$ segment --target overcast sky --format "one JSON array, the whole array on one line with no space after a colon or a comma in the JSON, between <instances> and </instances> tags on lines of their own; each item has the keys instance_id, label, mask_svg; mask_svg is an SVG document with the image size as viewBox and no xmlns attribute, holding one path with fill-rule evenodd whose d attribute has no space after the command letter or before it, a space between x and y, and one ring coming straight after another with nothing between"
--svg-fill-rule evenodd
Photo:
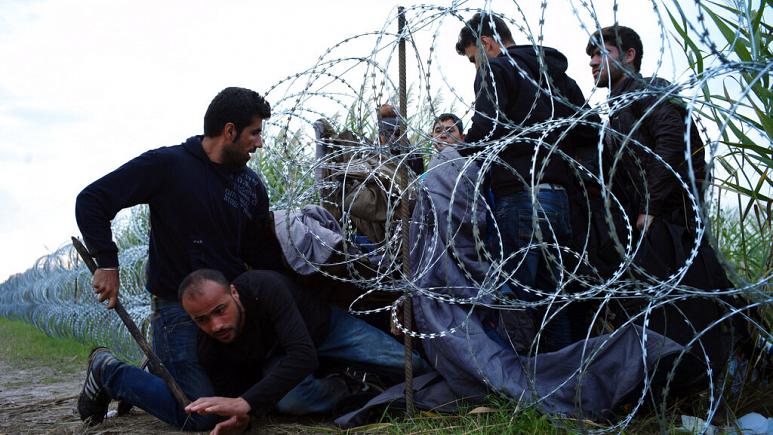
<instances>
[{"instance_id":1,"label":"overcast sky","mask_svg":"<svg viewBox=\"0 0 773 435\"><path fill-rule=\"evenodd\" d=\"M203 113L212 97L225 86L246 86L264 94L278 80L313 66L324 51L346 37L382 29L399 4L410 8L411 3L387 1L259 1L31 0L0 0L0 225L0 281L33 265L35 261L79 234L74 217L74 199L87 184L145 150L178 143L202 130ZM569 57L570 72L588 96L593 88L584 48L588 34L580 25L595 26L587 9L574 16L571 6L579 7L579 1L550 0L545 18L545 45L556 47ZM461 23L448 16L438 30L434 66L440 69L465 105L472 101L473 70L466 59L456 55L453 48ZM640 30L646 47L642 71L653 72L661 46L659 29L651 1L621 2L618 21ZM530 0L521 5L525 22L514 2L494 2L492 7L537 31L540 19L538 3ZM366 39L337 49L335 56L366 56L369 50ZM603 26L613 22L612 1L592 2ZM673 80L680 57L667 52L659 75ZM457 2L460 8L484 8L484 1ZM429 43L418 48L422 57L429 56ZM525 36L513 29L516 42L524 43ZM598 101L606 92L596 92L592 101ZM437 2L438 6L449 7L452 2ZM466 20L472 13L459 11Z\"/></svg>"}]
</instances>

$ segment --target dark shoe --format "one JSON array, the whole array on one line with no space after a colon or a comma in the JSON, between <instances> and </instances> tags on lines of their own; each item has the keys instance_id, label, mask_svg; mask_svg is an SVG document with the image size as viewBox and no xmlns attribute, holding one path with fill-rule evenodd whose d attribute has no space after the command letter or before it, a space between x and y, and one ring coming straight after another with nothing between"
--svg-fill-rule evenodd
<instances>
[{"instance_id":1,"label":"dark shoe","mask_svg":"<svg viewBox=\"0 0 773 435\"><path fill-rule=\"evenodd\" d=\"M370 372L350 367L346 367L344 374L347 378L351 393L356 393L371 392L380 393L385 390L384 384L378 376Z\"/></svg>"},{"instance_id":2,"label":"dark shoe","mask_svg":"<svg viewBox=\"0 0 773 435\"><path fill-rule=\"evenodd\" d=\"M346 383L349 393L337 402L332 412L335 417L340 416L361 408L372 399L384 391L384 386L380 379L375 375L369 372L351 367L348 367L341 373L330 375L341 379Z\"/></svg>"},{"instance_id":3,"label":"dark shoe","mask_svg":"<svg viewBox=\"0 0 773 435\"><path fill-rule=\"evenodd\" d=\"M111 399L103 387L101 376L104 363L114 359L108 348L102 347L97 347L91 353L88 360L88 364L85 383L79 397L77 407L81 420L87 422L89 426L93 426L102 423L107 412Z\"/></svg>"}]
</instances>

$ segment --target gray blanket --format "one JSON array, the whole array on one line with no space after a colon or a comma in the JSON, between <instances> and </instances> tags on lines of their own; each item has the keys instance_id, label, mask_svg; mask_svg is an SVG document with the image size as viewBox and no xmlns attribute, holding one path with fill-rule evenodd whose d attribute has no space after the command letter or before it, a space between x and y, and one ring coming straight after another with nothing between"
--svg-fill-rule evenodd
<instances>
[{"instance_id":1,"label":"gray blanket","mask_svg":"<svg viewBox=\"0 0 773 435\"><path fill-rule=\"evenodd\" d=\"M275 232L286 262L294 271L301 275L309 275L319 270L319 267L328 261L343 239L341 228L333 216L322 207L315 205L307 205L299 210L277 210L273 212Z\"/></svg>"},{"instance_id":2,"label":"gray blanket","mask_svg":"<svg viewBox=\"0 0 773 435\"><path fill-rule=\"evenodd\" d=\"M529 356L514 351L532 343L506 343L496 339L496 328L491 326L495 320L519 315L517 310L494 310L499 278L483 253L486 204L479 190L479 169L474 163L463 159L452 147L447 147L431 161L413 214L410 241L413 278L418 289L413 298L415 323L429 361L438 374L420 377L414 386L416 404L419 408L450 410L457 399L480 401L491 391L502 393L526 406L535 406L543 412L591 418L606 418L623 398L639 386L661 357L682 351L683 347L656 333L633 326L577 343L555 352ZM401 398L405 386L398 385L379 395L362 408L336 419L336 423L345 426L362 424L371 407ZM530 341L534 337L511 329L516 340Z\"/></svg>"}]
</instances>

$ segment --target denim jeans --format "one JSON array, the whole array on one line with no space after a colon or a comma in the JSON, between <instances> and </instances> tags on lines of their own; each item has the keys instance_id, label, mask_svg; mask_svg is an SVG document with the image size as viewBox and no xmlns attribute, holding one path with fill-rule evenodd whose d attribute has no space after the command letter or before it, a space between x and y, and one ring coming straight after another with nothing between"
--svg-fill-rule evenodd
<instances>
[{"instance_id":1,"label":"denim jeans","mask_svg":"<svg viewBox=\"0 0 773 435\"><path fill-rule=\"evenodd\" d=\"M203 369L198 363L196 339L198 334L198 329L189 316L179 304L170 304L158 308L154 311L151 320L153 335L153 350L190 400L213 395L213 388ZM213 415L186 414L162 379L131 365L120 362L113 362L105 365L102 371L102 382L111 398L115 400L123 400L146 411L163 421L183 430L199 431L211 429L221 418Z\"/></svg>"},{"instance_id":2,"label":"denim jeans","mask_svg":"<svg viewBox=\"0 0 773 435\"><path fill-rule=\"evenodd\" d=\"M330 332L317 349L319 358L322 363L327 361L368 370L378 375L398 377L404 373L404 347L399 341L364 321L336 307L332 307ZM283 413L299 415L311 413L327 413L332 411L338 401L350 393L337 377L319 378L309 375L277 403L277 410ZM429 367L414 351L413 358L413 369L416 375L428 371Z\"/></svg>"},{"instance_id":3,"label":"denim jeans","mask_svg":"<svg viewBox=\"0 0 773 435\"><path fill-rule=\"evenodd\" d=\"M546 299L556 292L560 265L557 260L560 254L555 247L531 246L540 243L557 243L565 247L571 239L569 204L565 189L540 189L536 195L537 203L533 205L529 191L518 192L495 198L494 213L502 244L503 257L503 270L512 275L510 285L518 299L528 302L534 302ZM539 308L531 310L537 321L541 320L545 315L554 316L543 330L541 348L550 351L559 349L571 344L571 326L565 310L557 311L559 307L553 304L548 312L545 304ZM535 209L542 238L538 238L534 226L534 213ZM526 287L542 291L543 295L527 290ZM497 243L498 237L492 237L492 242ZM494 245L494 251L499 253L499 247ZM554 257L552 261L547 258L549 253Z\"/></svg>"}]
</instances>

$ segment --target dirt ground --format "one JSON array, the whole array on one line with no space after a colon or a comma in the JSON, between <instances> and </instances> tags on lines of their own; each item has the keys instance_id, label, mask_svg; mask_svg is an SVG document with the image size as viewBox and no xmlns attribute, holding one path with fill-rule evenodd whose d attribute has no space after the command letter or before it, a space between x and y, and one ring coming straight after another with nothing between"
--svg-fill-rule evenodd
<instances>
[{"instance_id":1,"label":"dirt ground","mask_svg":"<svg viewBox=\"0 0 773 435\"><path fill-rule=\"evenodd\" d=\"M23 368L13 367L0 358L0 435L11 434L163 434L180 433L180 431L135 408L126 416L108 418L102 424L92 428L85 426L79 419L76 407L77 398L84 379L85 369L79 370L58 371L45 367L29 367ZM283 421L278 417L257 422L255 433L289 434L302 433L326 433L337 432L334 426L319 419L302 424ZM113 402L111 410L117 405Z\"/></svg>"},{"instance_id":2,"label":"dirt ground","mask_svg":"<svg viewBox=\"0 0 773 435\"><path fill-rule=\"evenodd\" d=\"M0 434L105 434L128 433L177 433L173 427L168 426L140 410L133 410L129 416L109 418L103 424L93 428L86 427L79 419L76 408L77 397L82 385L84 374L74 370L70 373L57 371L46 367L33 367L21 368L13 367L0 359Z\"/></svg>"}]
</instances>

